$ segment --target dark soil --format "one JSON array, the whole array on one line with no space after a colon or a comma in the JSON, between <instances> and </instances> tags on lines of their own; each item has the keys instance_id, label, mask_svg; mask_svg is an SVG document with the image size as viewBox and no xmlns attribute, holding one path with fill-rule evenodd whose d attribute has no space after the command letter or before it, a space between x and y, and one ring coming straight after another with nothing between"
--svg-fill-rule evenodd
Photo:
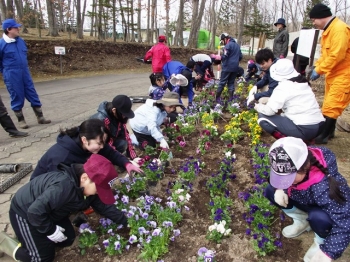
<instances>
[{"instance_id":1,"label":"dark soil","mask_svg":"<svg viewBox=\"0 0 350 262\"><path fill-rule=\"evenodd\" d=\"M305 252L312 243L312 234L304 238L290 239L282 238L283 248L265 257L258 257L245 233L246 225L242 215L244 211L242 202L237 196L239 192L254 185L254 181L252 177L253 170L250 164L250 148L247 137L240 141L235 150L237 160L234 166L234 172L237 176L236 180L231 181L229 186L234 204L234 218L231 226L233 233L230 237L223 240L221 244L216 244L205 239L207 228L211 223L207 206L209 199L208 192L205 186L206 180L217 168L222 157L223 143L216 137L211 148L201 159L207 164L205 170L197 178L194 185L189 206L191 211L186 211L179 227L182 233L178 239L169 245L169 253L162 258L167 262L184 261L195 262L198 249L203 246L217 251L216 261L228 262L233 261L241 262L260 261L302 261ZM54 54L54 46L62 46L66 47L66 55L61 57L63 72L64 77L79 76L110 73L125 70L131 72L150 72L150 66L136 61L137 57L142 57L151 46L137 43L117 43L93 41L53 40L27 40L28 50L28 58L30 69L35 81L47 80L61 77L60 70L60 57ZM132 247L129 252L124 252L122 256L114 257L108 257L103 251L102 244L87 251L87 255L81 256L77 240L72 247L59 250L55 261L136 261L140 252L136 247ZM349 137L347 133L336 131L336 137L328 145L337 155L340 172L349 179L349 173L350 167L348 149L350 145ZM181 152L174 152L174 159L171 164L175 170L184 158L191 156L196 156L195 149L198 144L197 140L199 129L198 133L192 136L187 143L186 149ZM186 63L190 56L204 51L184 48L171 48L172 59ZM166 196L165 190L169 182L175 179L169 170L163 180L155 187L150 190L151 195L162 197ZM279 219L279 214L276 214L275 230L280 232L283 227L292 222L288 219L281 223ZM318 82L312 85L321 103L323 90L322 82ZM97 225L99 216L93 214L89 216L90 225ZM269 135L264 134L262 140L267 143L273 141ZM349 250L339 261L349 261ZM243 68L250 57L245 57L242 62ZM224 120L220 120L219 125L221 130L225 124Z\"/></svg>"}]
</instances>

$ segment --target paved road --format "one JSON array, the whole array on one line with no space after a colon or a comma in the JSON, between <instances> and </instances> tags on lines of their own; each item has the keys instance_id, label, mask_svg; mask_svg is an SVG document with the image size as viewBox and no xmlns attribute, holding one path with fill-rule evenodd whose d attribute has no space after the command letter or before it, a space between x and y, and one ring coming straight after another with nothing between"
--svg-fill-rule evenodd
<instances>
[{"instance_id":1,"label":"paved road","mask_svg":"<svg viewBox=\"0 0 350 262\"><path fill-rule=\"evenodd\" d=\"M37 124L35 115L27 101L23 110L27 123L30 127L27 131L31 134L25 138L10 138L4 130L0 127L0 163L32 163L34 168L37 162L46 150L55 143L59 128L76 126L96 112L99 103L106 100L111 101L113 97L119 94L132 95L146 95L150 84L147 73L140 74L125 73L121 74L59 80L37 83L35 88L39 94L43 107L44 116L52 120L52 123L48 125L41 125ZM8 213L11 198L16 191L29 180L30 176L29 174L20 181L8 189L4 193L0 193L0 231L5 231L13 236L14 234L9 222ZM0 89L0 94L4 103L8 110L11 117L17 124L17 120L12 110L10 109L9 96L6 89ZM4 262L13 261L6 256L0 260ZM135 109L139 104L134 105Z\"/></svg>"}]
</instances>

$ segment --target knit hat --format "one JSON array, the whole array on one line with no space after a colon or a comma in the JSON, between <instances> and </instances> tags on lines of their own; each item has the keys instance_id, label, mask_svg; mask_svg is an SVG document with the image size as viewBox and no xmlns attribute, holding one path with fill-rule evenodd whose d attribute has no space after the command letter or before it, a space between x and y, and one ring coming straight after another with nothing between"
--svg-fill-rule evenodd
<instances>
[{"instance_id":1,"label":"knit hat","mask_svg":"<svg viewBox=\"0 0 350 262\"><path fill-rule=\"evenodd\" d=\"M286 26L285 19L283 18L279 18L275 24L274 22L274 26L277 26L277 24L282 24L285 28Z\"/></svg>"},{"instance_id":2,"label":"knit hat","mask_svg":"<svg viewBox=\"0 0 350 262\"><path fill-rule=\"evenodd\" d=\"M3 21L2 25L2 29L5 30L9 28L17 28L22 26L22 25L17 23L15 19L7 19Z\"/></svg>"},{"instance_id":3,"label":"knit hat","mask_svg":"<svg viewBox=\"0 0 350 262\"><path fill-rule=\"evenodd\" d=\"M181 102L180 104L179 101L179 94L174 92L166 92L162 98L162 99L156 101L157 104L163 104L165 106L182 106Z\"/></svg>"},{"instance_id":4,"label":"knit hat","mask_svg":"<svg viewBox=\"0 0 350 262\"><path fill-rule=\"evenodd\" d=\"M331 9L327 6L323 4L319 3L320 4L316 4L311 10L309 14L310 19L316 18L324 18L332 16L332 14Z\"/></svg>"},{"instance_id":5,"label":"knit hat","mask_svg":"<svg viewBox=\"0 0 350 262\"><path fill-rule=\"evenodd\" d=\"M114 108L116 108L119 113L128 118L132 118L134 117L134 113L131 109L132 105L132 102L128 96L124 95L118 95L112 100L112 104Z\"/></svg>"},{"instance_id":6,"label":"knit hat","mask_svg":"<svg viewBox=\"0 0 350 262\"><path fill-rule=\"evenodd\" d=\"M295 179L298 170L302 167L306 160L308 155L308 149L306 145L301 138L287 137L277 140L273 143L269 151L269 159L271 167L270 174L270 182L273 187L279 189L286 189L292 185Z\"/></svg>"},{"instance_id":7,"label":"knit hat","mask_svg":"<svg viewBox=\"0 0 350 262\"><path fill-rule=\"evenodd\" d=\"M270 68L270 77L279 82L279 81L288 80L292 78L297 77L299 74L295 69L292 61L288 59L284 58L285 59L280 59L275 62Z\"/></svg>"},{"instance_id":8,"label":"knit hat","mask_svg":"<svg viewBox=\"0 0 350 262\"><path fill-rule=\"evenodd\" d=\"M91 180L95 183L98 196L103 203L108 204L115 204L115 199L111 188L115 180L117 179L118 175L113 165L109 160L102 156L98 154L92 154L83 167L86 173Z\"/></svg>"}]
</instances>

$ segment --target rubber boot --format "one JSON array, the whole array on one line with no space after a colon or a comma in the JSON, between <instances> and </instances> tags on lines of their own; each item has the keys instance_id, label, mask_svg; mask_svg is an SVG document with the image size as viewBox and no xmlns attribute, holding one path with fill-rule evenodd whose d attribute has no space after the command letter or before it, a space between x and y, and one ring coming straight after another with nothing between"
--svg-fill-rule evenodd
<instances>
[{"instance_id":1,"label":"rubber boot","mask_svg":"<svg viewBox=\"0 0 350 262\"><path fill-rule=\"evenodd\" d=\"M44 118L43 113L41 107L33 107L33 111L34 111L37 118L38 123L41 124L47 124L51 123L51 120L48 120Z\"/></svg>"},{"instance_id":2,"label":"rubber boot","mask_svg":"<svg viewBox=\"0 0 350 262\"><path fill-rule=\"evenodd\" d=\"M327 144L332 132L334 133L336 123L336 119L325 116L326 120L323 126L323 129L320 135L315 138L315 143L318 144ZM333 135L334 137L334 134Z\"/></svg>"},{"instance_id":3,"label":"rubber boot","mask_svg":"<svg viewBox=\"0 0 350 262\"><path fill-rule=\"evenodd\" d=\"M3 232L0 232L0 257L2 257L4 253L11 257L16 261L18 261L15 257L15 255L19 247L21 246L20 243L10 237Z\"/></svg>"},{"instance_id":4,"label":"rubber boot","mask_svg":"<svg viewBox=\"0 0 350 262\"><path fill-rule=\"evenodd\" d=\"M286 215L292 218L293 220L293 224L286 227L282 230L282 234L287 238L293 238L298 236L304 232L305 231L310 231L311 229L309 223L306 219L308 218L308 214L305 212L295 207L291 208L293 209L282 209Z\"/></svg>"},{"instance_id":5,"label":"rubber boot","mask_svg":"<svg viewBox=\"0 0 350 262\"><path fill-rule=\"evenodd\" d=\"M12 120L8 114L4 115L5 116L0 117L0 123L3 127L6 132L8 132L10 137L24 137L28 136L28 133L24 132L18 131Z\"/></svg>"},{"instance_id":6,"label":"rubber boot","mask_svg":"<svg viewBox=\"0 0 350 262\"><path fill-rule=\"evenodd\" d=\"M282 133L278 131L275 131L271 134L274 138L279 139L285 137L286 137L286 136L282 134Z\"/></svg>"},{"instance_id":7,"label":"rubber boot","mask_svg":"<svg viewBox=\"0 0 350 262\"><path fill-rule=\"evenodd\" d=\"M320 250L319 246L324 243L324 239L320 237L315 233L315 236L313 244L311 246L306 253L303 259L304 261L305 262L310 262L313 256Z\"/></svg>"},{"instance_id":8,"label":"rubber boot","mask_svg":"<svg viewBox=\"0 0 350 262\"><path fill-rule=\"evenodd\" d=\"M23 114L22 110L19 110L15 111L14 109L14 112L18 120L19 126L20 128L25 129L29 128L29 126L27 125L25 120Z\"/></svg>"}]
</instances>

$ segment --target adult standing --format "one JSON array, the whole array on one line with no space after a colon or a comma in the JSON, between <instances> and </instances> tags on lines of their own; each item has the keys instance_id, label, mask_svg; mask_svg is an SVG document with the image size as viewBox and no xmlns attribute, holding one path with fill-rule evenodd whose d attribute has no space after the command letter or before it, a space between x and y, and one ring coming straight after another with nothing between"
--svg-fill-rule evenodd
<instances>
[{"instance_id":1,"label":"adult standing","mask_svg":"<svg viewBox=\"0 0 350 262\"><path fill-rule=\"evenodd\" d=\"M4 31L3 37L0 40L0 71L3 75L5 85L10 95L11 101L11 108L15 113L16 117L18 118L19 126L24 129L28 128L22 110L26 98L30 102L36 116L39 124L48 124L52 121L44 118L39 97L35 89L29 70L27 56L27 47L25 42L19 35L19 27L22 26L13 19L8 19L3 22L2 27Z\"/></svg>"},{"instance_id":2,"label":"adult standing","mask_svg":"<svg viewBox=\"0 0 350 262\"><path fill-rule=\"evenodd\" d=\"M219 102L221 94L223 90L225 85L227 84L229 92L229 99L232 100L235 89L235 80L237 76L239 68L239 62L243 56L239 46L233 38L226 33L222 33L220 37L221 42L225 45L223 53L221 57L222 63L222 68L220 81L218 87L216 94L216 101Z\"/></svg>"},{"instance_id":3,"label":"adult standing","mask_svg":"<svg viewBox=\"0 0 350 262\"><path fill-rule=\"evenodd\" d=\"M166 45L167 41L166 40L166 36L162 35L160 35L158 39L158 43L151 48L152 49L148 50L144 57L144 61L146 61L151 58L152 58L152 72L155 73L162 73L163 67L167 62L171 61L171 56L169 47Z\"/></svg>"},{"instance_id":4,"label":"adult standing","mask_svg":"<svg viewBox=\"0 0 350 262\"><path fill-rule=\"evenodd\" d=\"M350 101L350 70L350 27L345 23L336 17L332 15L330 8L323 4L316 4L310 11L309 16L312 21L315 28L318 29L323 30L321 41L321 57L316 61L315 66L310 76L310 80L314 81L319 78L320 75L325 75L325 94L322 108L322 112L326 119L326 121L321 134L316 139L316 143L321 144L326 144L329 138L333 136L337 119L348 105Z\"/></svg>"},{"instance_id":5,"label":"adult standing","mask_svg":"<svg viewBox=\"0 0 350 262\"><path fill-rule=\"evenodd\" d=\"M132 103L129 97L125 95L118 95L113 98L112 102L105 101L100 104L97 110L97 113L90 117L95 118L102 120L110 133L109 141L107 141L108 144L122 154L126 152L128 156L132 159L136 158L137 156L131 141L129 133L126 125L129 119L134 118L134 113L131 108L132 108Z\"/></svg>"},{"instance_id":6,"label":"adult standing","mask_svg":"<svg viewBox=\"0 0 350 262\"><path fill-rule=\"evenodd\" d=\"M277 58L286 58L288 53L289 35L288 30L287 32L285 20L284 18L279 18L275 24L273 25L277 27L278 31L274 39L273 50L274 56Z\"/></svg>"},{"instance_id":7,"label":"adult standing","mask_svg":"<svg viewBox=\"0 0 350 262\"><path fill-rule=\"evenodd\" d=\"M0 97L0 123L6 132L8 132L10 137L24 137L28 136L28 133L24 132L18 131L11 118L8 114L7 110L2 101L1 96Z\"/></svg>"}]
</instances>

